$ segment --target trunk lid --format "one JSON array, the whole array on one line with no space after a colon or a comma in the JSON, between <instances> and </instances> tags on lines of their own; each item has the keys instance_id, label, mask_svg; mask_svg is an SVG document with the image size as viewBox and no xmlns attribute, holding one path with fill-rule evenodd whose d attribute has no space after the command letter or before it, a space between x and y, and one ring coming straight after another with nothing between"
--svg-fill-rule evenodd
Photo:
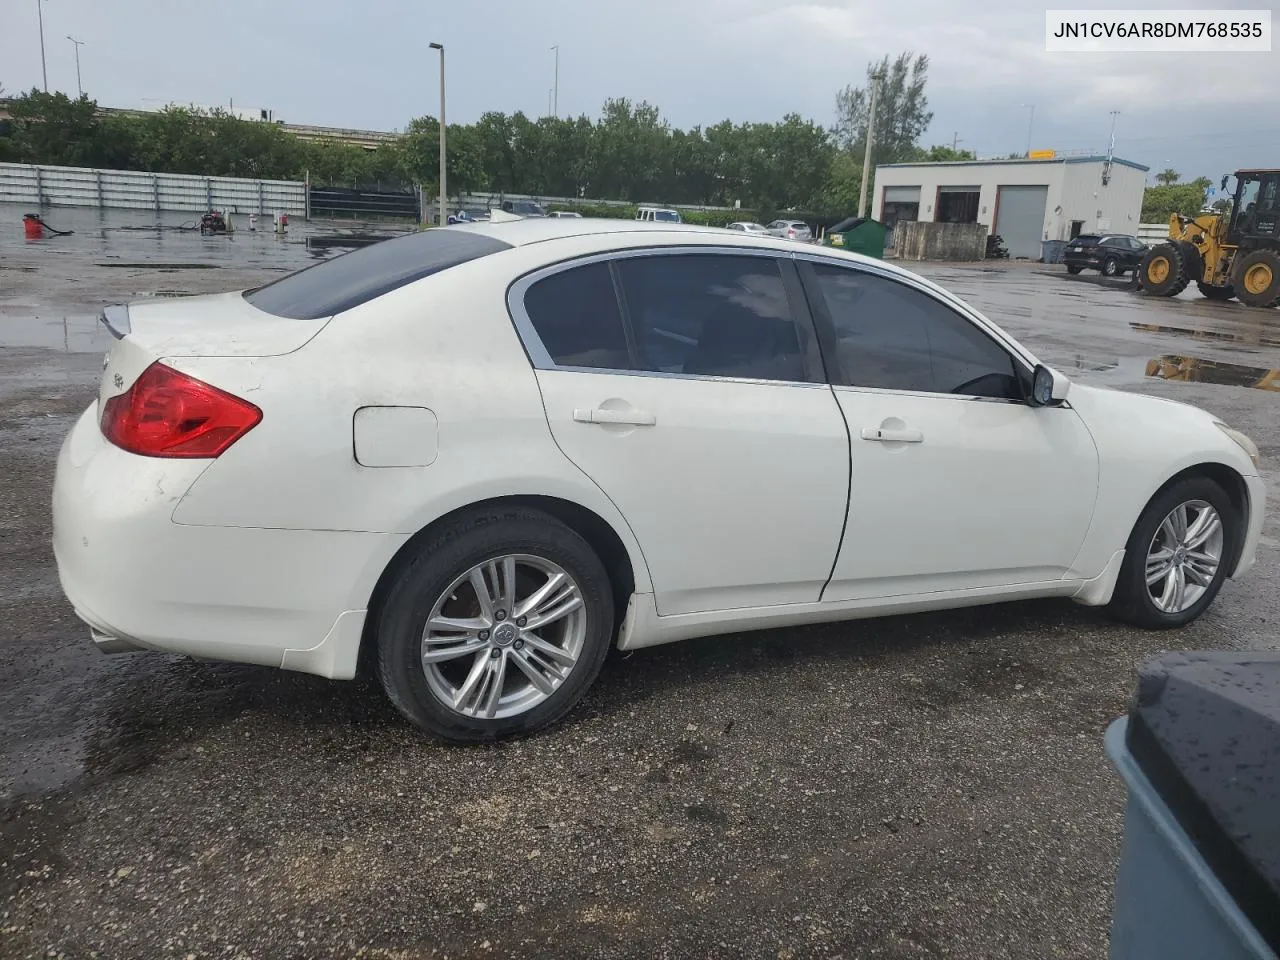
<instances>
[{"instance_id":1,"label":"trunk lid","mask_svg":"<svg viewBox=\"0 0 1280 960\"><path fill-rule=\"evenodd\" d=\"M312 320L284 318L263 311L250 304L240 292L158 299L108 306L100 319L115 339L104 360L98 403L127 391L140 374L154 361L178 357L261 357L281 355L295 351L312 339L330 321L328 317Z\"/></svg>"}]
</instances>

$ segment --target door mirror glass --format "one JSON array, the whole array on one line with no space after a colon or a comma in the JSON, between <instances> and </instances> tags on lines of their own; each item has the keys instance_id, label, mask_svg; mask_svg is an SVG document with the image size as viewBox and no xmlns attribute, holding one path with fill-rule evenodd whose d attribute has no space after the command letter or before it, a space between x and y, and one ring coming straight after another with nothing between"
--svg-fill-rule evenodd
<instances>
[{"instance_id":1,"label":"door mirror glass","mask_svg":"<svg viewBox=\"0 0 1280 960\"><path fill-rule=\"evenodd\" d=\"M1037 365L1034 372L1031 402L1033 406L1055 406L1060 404L1066 399L1069 388L1069 381L1066 377L1054 370L1043 365Z\"/></svg>"}]
</instances>

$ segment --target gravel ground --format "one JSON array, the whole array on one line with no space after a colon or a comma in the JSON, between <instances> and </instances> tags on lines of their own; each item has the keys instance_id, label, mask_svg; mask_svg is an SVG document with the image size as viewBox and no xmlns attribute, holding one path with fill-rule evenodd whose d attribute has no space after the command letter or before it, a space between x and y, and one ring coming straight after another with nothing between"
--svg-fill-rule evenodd
<instances>
[{"instance_id":1,"label":"gravel ground","mask_svg":"<svg viewBox=\"0 0 1280 960\"><path fill-rule=\"evenodd\" d=\"M91 397L102 351L91 317L103 300L150 291L188 292L232 288L273 276L299 252L241 242L244 256L182 233L137 250L108 227L76 248L0 248L0 503L0 957L203 958L665 957L1104 958L1124 794L1101 749L1104 727L1125 710L1137 663L1163 648L1277 648L1277 521L1269 520L1256 571L1228 587L1204 619L1177 633L1152 634L1115 625L1093 611L1058 600L711 638L614 657L581 707L563 725L523 742L464 749L437 746L406 726L374 686L158 655L100 657L60 594L49 548L49 493L57 444ZM1146 358L1173 353L1262 368L1280 367L1280 316L1185 298L1162 303L1017 263L989 268L921 265L1073 376L1202 403L1255 436L1276 497L1280 396L1259 389L1142 379ZM104 268L104 249L137 266ZM216 269L172 268L203 257Z\"/></svg>"}]
</instances>

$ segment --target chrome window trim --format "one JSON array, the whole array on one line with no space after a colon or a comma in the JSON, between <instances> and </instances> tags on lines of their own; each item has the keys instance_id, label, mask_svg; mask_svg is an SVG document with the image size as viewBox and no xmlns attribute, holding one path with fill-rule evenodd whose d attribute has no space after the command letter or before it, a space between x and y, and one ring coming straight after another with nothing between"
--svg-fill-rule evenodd
<instances>
[{"instance_id":1,"label":"chrome window trim","mask_svg":"<svg viewBox=\"0 0 1280 960\"><path fill-rule=\"evenodd\" d=\"M650 256L707 255L753 256L778 261L790 259L791 251L731 245L690 244L655 247L622 248L576 257L536 269L517 278L508 288L507 297L508 312L535 370L689 380L829 389L829 383L824 379L816 382L718 376L596 367L581 367L557 364L543 344L524 305L525 295L534 284L546 278L568 270L602 262L611 263L625 259ZM786 285L779 266L779 280Z\"/></svg>"}]
</instances>

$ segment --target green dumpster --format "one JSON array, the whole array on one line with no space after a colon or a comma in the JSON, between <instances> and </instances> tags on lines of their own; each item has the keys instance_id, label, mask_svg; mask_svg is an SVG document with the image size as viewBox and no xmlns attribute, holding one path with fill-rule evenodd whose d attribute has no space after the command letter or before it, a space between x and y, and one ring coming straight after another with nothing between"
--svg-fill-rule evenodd
<instances>
[{"instance_id":1,"label":"green dumpster","mask_svg":"<svg viewBox=\"0 0 1280 960\"><path fill-rule=\"evenodd\" d=\"M885 225L872 219L851 217L839 222L826 232L825 245L835 247L874 258L883 259L885 245L886 231Z\"/></svg>"}]
</instances>

